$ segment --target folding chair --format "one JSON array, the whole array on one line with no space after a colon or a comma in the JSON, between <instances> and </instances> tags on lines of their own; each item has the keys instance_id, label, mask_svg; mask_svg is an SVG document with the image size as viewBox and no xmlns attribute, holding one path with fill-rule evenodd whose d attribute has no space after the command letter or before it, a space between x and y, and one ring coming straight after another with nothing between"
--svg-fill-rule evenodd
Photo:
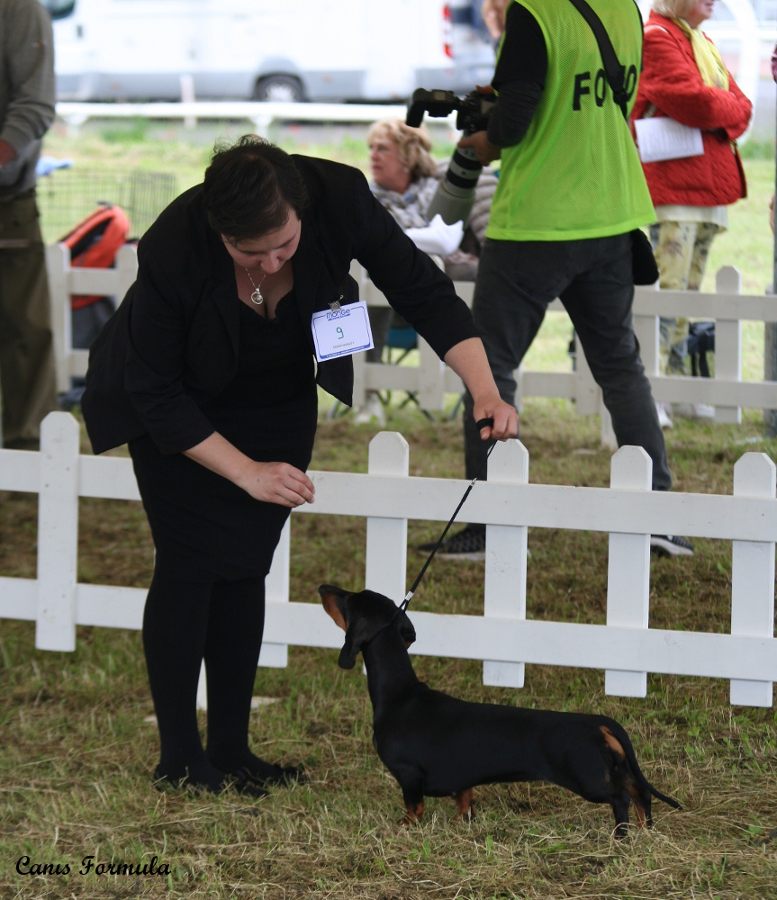
<instances>
[{"instance_id":1,"label":"folding chair","mask_svg":"<svg viewBox=\"0 0 777 900\"><path fill-rule=\"evenodd\" d=\"M384 349L384 355L387 362L393 365L400 365L410 352L418 347L417 333L413 327L406 323L396 325L390 327ZM401 410L410 402L414 403L428 420L433 421L433 416L426 410L421 407L416 391L408 391L399 406ZM391 391L387 390L385 398L380 397L385 407L390 403ZM395 357L394 351L398 351Z\"/></svg>"}]
</instances>

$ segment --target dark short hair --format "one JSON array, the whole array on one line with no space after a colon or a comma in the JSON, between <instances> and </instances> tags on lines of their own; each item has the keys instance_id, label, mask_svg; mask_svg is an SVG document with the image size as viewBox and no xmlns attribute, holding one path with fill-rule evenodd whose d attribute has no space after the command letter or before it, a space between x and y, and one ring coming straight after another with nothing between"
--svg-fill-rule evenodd
<instances>
[{"instance_id":1,"label":"dark short hair","mask_svg":"<svg viewBox=\"0 0 777 900\"><path fill-rule=\"evenodd\" d=\"M301 217L307 202L307 191L303 180L289 154L271 143L255 135L245 135L232 145L216 147L210 163L205 173L203 185L203 199L211 227L219 233L235 240L253 238L283 227L288 220L289 211L293 210Z\"/></svg>"}]
</instances>

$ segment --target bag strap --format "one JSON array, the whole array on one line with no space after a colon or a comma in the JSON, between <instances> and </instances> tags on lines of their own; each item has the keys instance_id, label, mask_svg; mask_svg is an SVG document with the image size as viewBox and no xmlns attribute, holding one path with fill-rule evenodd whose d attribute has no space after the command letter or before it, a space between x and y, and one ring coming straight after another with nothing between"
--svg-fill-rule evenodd
<instances>
[{"instance_id":1,"label":"bag strap","mask_svg":"<svg viewBox=\"0 0 777 900\"><path fill-rule=\"evenodd\" d=\"M625 86L625 67L621 65L611 41L601 21L589 4L584 0L569 0L572 4L584 18L591 29L598 44L606 76L615 100L622 112L624 119L628 120L627 102L629 98Z\"/></svg>"}]
</instances>

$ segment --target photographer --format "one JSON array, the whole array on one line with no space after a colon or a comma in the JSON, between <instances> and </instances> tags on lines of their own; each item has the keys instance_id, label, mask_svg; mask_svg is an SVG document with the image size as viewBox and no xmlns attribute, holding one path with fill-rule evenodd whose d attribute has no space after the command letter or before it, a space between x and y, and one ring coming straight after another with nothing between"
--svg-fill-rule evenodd
<instances>
[{"instance_id":1,"label":"photographer","mask_svg":"<svg viewBox=\"0 0 777 900\"><path fill-rule=\"evenodd\" d=\"M607 82L598 45L587 22L569 0L513 0L508 10L492 86L499 97L485 129L463 138L458 146L474 150L483 165L501 157L501 172L477 276L472 312L503 400L514 403L516 384L513 376L537 333L549 302L560 296L571 319L612 420L618 444L643 446L653 460L653 489L666 490L671 486L664 441L632 326L633 285L630 231L654 221L655 215L630 130ZM631 107L635 95L642 49L642 24L636 4L588 0L604 26L625 69ZM444 543L440 557L467 559L484 558L485 526L471 524ZM471 423L473 399L466 394L464 420L466 477L486 477L486 450ZM683 537L653 536L650 546L666 555L690 555L693 549Z\"/></svg>"}]
</instances>

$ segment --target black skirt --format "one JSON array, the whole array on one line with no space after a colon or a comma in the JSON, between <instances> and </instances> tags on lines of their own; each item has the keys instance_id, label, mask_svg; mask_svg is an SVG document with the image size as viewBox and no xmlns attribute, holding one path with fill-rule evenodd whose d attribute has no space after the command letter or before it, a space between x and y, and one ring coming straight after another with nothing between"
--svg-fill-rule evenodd
<instances>
[{"instance_id":1,"label":"black skirt","mask_svg":"<svg viewBox=\"0 0 777 900\"><path fill-rule=\"evenodd\" d=\"M231 580L265 576L290 509L256 500L224 478L212 472L182 454L162 455L148 435L130 442L129 448L143 504L149 521L159 564L163 564L166 571L186 580L218 579ZM285 461L305 471L310 463L317 420L317 399L313 361L292 293L278 303L275 320L263 318L241 303L239 366L235 379L220 395L202 406L217 431L255 461Z\"/></svg>"}]
</instances>

